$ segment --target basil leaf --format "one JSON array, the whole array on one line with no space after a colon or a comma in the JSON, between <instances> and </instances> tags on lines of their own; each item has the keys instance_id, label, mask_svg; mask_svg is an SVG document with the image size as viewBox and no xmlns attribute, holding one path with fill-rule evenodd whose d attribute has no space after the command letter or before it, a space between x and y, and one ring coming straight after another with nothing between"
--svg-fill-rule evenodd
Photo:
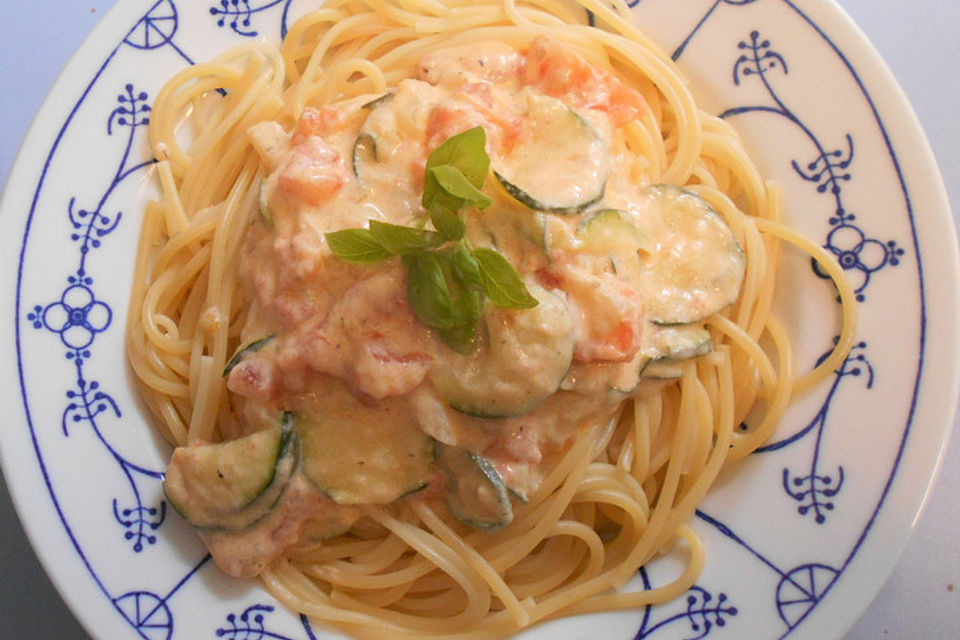
<instances>
[{"instance_id":1,"label":"basil leaf","mask_svg":"<svg viewBox=\"0 0 960 640\"><path fill-rule=\"evenodd\" d=\"M450 293L439 255L433 252L403 255L403 263L405 267L408 299L417 318L427 326L437 329L452 329L455 325Z\"/></svg>"},{"instance_id":2,"label":"basil leaf","mask_svg":"<svg viewBox=\"0 0 960 640\"><path fill-rule=\"evenodd\" d=\"M477 248L472 253L478 265L480 279L487 297L498 307L522 309L536 307L539 301L530 294L519 274L504 256L493 249L485 248Z\"/></svg>"},{"instance_id":3,"label":"basil leaf","mask_svg":"<svg viewBox=\"0 0 960 640\"><path fill-rule=\"evenodd\" d=\"M468 205L483 209L492 203L491 198L478 189L459 168L451 165L439 165L430 168L429 170L439 187L448 194L457 198L463 202L460 208Z\"/></svg>"},{"instance_id":4,"label":"basil leaf","mask_svg":"<svg viewBox=\"0 0 960 640\"><path fill-rule=\"evenodd\" d=\"M472 331L475 329L478 321L482 315L483 303L485 299L483 292L476 289L468 288L463 288L455 298L453 307L455 319L459 324L472 327Z\"/></svg>"},{"instance_id":5,"label":"basil leaf","mask_svg":"<svg viewBox=\"0 0 960 640\"><path fill-rule=\"evenodd\" d=\"M327 243L334 255L347 261L359 263L368 263L380 261L390 257L391 253L378 242L369 229L359 228L354 228L325 233Z\"/></svg>"},{"instance_id":6,"label":"basil leaf","mask_svg":"<svg viewBox=\"0 0 960 640\"><path fill-rule=\"evenodd\" d=\"M468 287L482 290L483 284L480 275L478 262L464 246L461 244L450 250L450 258L453 271L459 282Z\"/></svg>"},{"instance_id":7,"label":"basil leaf","mask_svg":"<svg viewBox=\"0 0 960 640\"><path fill-rule=\"evenodd\" d=\"M476 344L478 322L481 317L484 297L482 292L475 289L469 289L463 288L453 299L452 304L456 325L448 329L438 329L436 334L452 349L463 354L468 354L473 350Z\"/></svg>"},{"instance_id":8,"label":"basil leaf","mask_svg":"<svg viewBox=\"0 0 960 640\"><path fill-rule=\"evenodd\" d=\"M479 285L476 263L463 245L459 244L436 252L441 261L451 295L451 309L455 327L448 329L438 330L438 336L450 347L456 351L466 354L473 350L476 340L478 322L482 314L484 295Z\"/></svg>"},{"instance_id":9,"label":"basil leaf","mask_svg":"<svg viewBox=\"0 0 960 640\"><path fill-rule=\"evenodd\" d=\"M429 155L426 165L427 171L436 166L445 165L450 165L460 170L473 186L481 188L489 170L490 161L485 149L485 132L482 127L478 126L451 137L439 146Z\"/></svg>"},{"instance_id":10,"label":"basil leaf","mask_svg":"<svg viewBox=\"0 0 960 640\"><path fill-rule=\"evenodd\" d=\"M493 201L480 190L489 170L490 161L485 149L485 133L480 126L449 138L429 155L426 165L422 200L436 231L370 220L369 228L349 229L328 233L325 237L334 254L343 259L355 262L373 262L400 254L405 269L407 296L412 309L420 322L429 327L450 347L462 353L469 353L475 346L479 321L487 296L497 307L530 308L538 304L537 299L530 295L519 274L504 256L492 249L483 248L469 251L463 239L466 224L458 212L466 206L488 207ZM367 104L372 108L389 96ZM456 243L440 249L447 242Z\"/></svg>"},{"instance_id":11,"label":"basil leaf","mask_svg":"<svg viewBox=\"0 0 960 640\"><path fill-rule=\"evenodd\" d=\"M444 209L453 212L457 211L465 206L465 201L461 198L450 194L441 186L435 174L432 170L428 170L425 175L424 180L424 190L422 200L422 206L429 211L437 209Z\"/></svg>"},{"instance_id":12,"label":"basil leaf","mask_svg":"<svg viewBox=\"0 0 960 640\"><path fill-rule=\"evenodd\" d=\"M374 220L369 220L369 229L372 236L381 246L392 254L404 255L425 250L436 246L441 243L442 239L438 238L437 234L428 230L386 223Z\"/></svg>"},{"instance_id":13,"label":"basil leaf","mask_svg":"<svg viewBox=\"0 0 960 640\"><path fill-rule=\"evenodd\" d=\"M469 326L458 326L447 329L437 329L436 334L447 346L459 353L466 355L472 352L476 344L476 324Z\"/></svg>"},{"instance_id":14,"label":"basil leaf","mask_svg":"<svg viewBox=\"0 0 960 640\"><path fill-rule=\"evenodd\" d=\"M430 211L431 220L438 233L446 240L458 241L463 237L465 230L465 223L456 212L441 206L434 206Z\"/></svg>"},{"instance_id":15,"label":"basil leaf","mask_svg":"<svg viewBox=\"0 0 960 640\"><path fill-rule=\"evenodd\" d=\"M486 136L482 127L476 127L451 137L435 149L428 157L425 169L424 188L421 203L428 210L439 204L452 211L456 211L464 206L462 199L447 192L441 185L432 169L441 166L446 165L456 168L474 188L480 189L489 171L490 161L485 149Z\"/></svg>"}]
</instances>

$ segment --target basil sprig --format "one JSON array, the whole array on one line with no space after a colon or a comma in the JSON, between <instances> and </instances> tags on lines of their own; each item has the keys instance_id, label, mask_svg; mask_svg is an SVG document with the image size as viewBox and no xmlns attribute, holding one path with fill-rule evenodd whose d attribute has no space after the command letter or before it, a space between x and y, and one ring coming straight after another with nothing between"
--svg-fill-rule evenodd
<instances>
[{"instance_id":1,"label":"basil sprig","mask_svg":"<svg viewBox=\"0 0 960 640\"><path fill-rule=\"evenodd\" d=\"M503 255L490 248L472 248L465 236L464 208L487 208L493 201L481 190L491 162L485 150L485 133L481 127L476 127L448 139L431 153L426 162L424 188L421 203L435 229L409 227L371 220L367 228L346 229L324 234L333 254L345 260L358 263L372 263L400 255L405 270L408 299L417 318L435 331L448 346L462 353L468 353L475 347L477 330L485 298L498 307L522 309L535 307L539 302L529 292L518 272Z\"/></svg>"},{"instance_id":2,"label":"basil sprig","mask_svg":"<svg viewBox=\"0 0 960 640\"><path fill-rule=\"evenodd\" d=\"M428 158L425 168L424 190L421 201L424 208L430 212L439 207L451 212L456 212L467 206L475 206L482 209L491 204L491 199L480 191L489 171L490 161L485 149L485 131L479 126L451 137L433 151Z\"/></svg>"}]
</instances>

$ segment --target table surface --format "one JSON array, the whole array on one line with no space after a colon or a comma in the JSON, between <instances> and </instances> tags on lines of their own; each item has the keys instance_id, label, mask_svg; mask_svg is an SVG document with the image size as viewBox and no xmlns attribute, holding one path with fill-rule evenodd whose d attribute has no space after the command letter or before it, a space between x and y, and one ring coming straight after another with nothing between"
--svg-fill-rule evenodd
<instances>
[{"instance_id":1,"label":"table surface","mask_svg":"<svg viewBox=\"0 0 960 640\"><path fill-rule=\"evenodd\" d=\"M956 0L924 0L915 4L893 0L839 0L842 7L853 17L891 68L914 107L935 152L953 208L954 223L960 228L960 47L960 3ZM960 418L956 418L954 437L944 456L942 468L906 550L886 585L845 640L904 639L945 640L955 637L960 624ZM0 2L0 25L4 25L0 62L0 118L0 184L5 182L17 150L35 112L71 54L115 0L96 1L38 0L19 2ZM4 578L0 587L0 639L53 638L75 640L88 638L59 597L39 565L22 530L0 476L0 561ZM42 42L43 56L32 52Z\"/></svg>"}]
</instances>

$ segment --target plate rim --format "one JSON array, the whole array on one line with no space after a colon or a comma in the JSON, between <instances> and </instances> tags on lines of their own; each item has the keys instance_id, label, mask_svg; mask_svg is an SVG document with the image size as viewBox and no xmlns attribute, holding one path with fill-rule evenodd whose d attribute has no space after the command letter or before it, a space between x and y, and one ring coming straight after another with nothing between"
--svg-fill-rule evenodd
<instances>
[{"instance_id":1,"label":"plate rim","mask_svg":"<svg viewBox=\"0 0 960 640\"><path fill-rule=\"evenodd\" d=\"M78 82L67 82L70 75L85 78L82 74L73 74L75 70L90 69L87 59L91 57L97 39L113 42L109 38L103 39L104 35L113 36L124 32L124 25L144 11L145 7L159 3L134 0L119 0L101 19L78 47L44 99L13 162L0 203L0 214L5 222L13 215L5 212L14 208L18 186L30 193L32 184L37 184L34 196L42 190L42 175L34 182L30 177L31 168L35 171L36 158L28 162L31 156L47 156L47 162L56 152L59 136L52 147L43 144L42 124L63 112L58 98ZM881 83L870 93L884 92L884 106L877 112L888 114L885 120L891 120L890 109L907 116L905 122L914 133L919 132L912 146L900 146L895 153L891 142L891 155L900 156L907 148L920 154L924 169L931 169L939 189L937 194L924 193L925 199L936 200L940 206L932 207L942 219L933 224L924 223L924 227L953 228L949 205L941 177L928 142L910 105L886 64L852 20L838 4L810 1L795 3L788 0L781 0L790 6L811 5L805 11L812 13L819 10L822 14L816 24L822 24L832 19L840 19L830 25L832 39L843 42L844 50L849 56L853 50L856 57L869 59L870 66L881 75L872 81ZM88 621L84 605L87 601L62 575L60 571L54 571L54 551L36 546L43 536L31 528L39 528L30 506L22 503L26 497L14 488L24 480L9 470L26 466L15 462L16 453L8 443L7 435L18 421L4 421L0 428L5 437L0 438L0 458L14 505L34 550L46 573L73 614L92 636L103 629L93 626L93 617ZM843 626L844 631L850 628L883 586L896 564L912 533L917 518L924 508L943 459L953 425L953 417L956 413L957 395L951 392L952 404L949 400L942 407L943 420L937 423L943 425L938 432L941 436L932 456L933 462L923 481L911 483L920 489L920 499L914 502L912 524L898 537L896 553L883 556L886 567L881 580L874 582L875 589L863 599L862 606L848 607L845 611L855 610L855 614L849 614L847 624ZM944 385L955 390L960 384L960 347L956 347L959 328L946 336L952 337L954 346L952 376ZM946 241L947 254L952 243L953 282L960 282L960 262L957 258L956 233ZM923 353L924 360L918 369L918 381L913 404L919 406L919 397L924 390L923 373L931 367ZM816 607L802 626L806 632L815 618L822 618L829 607L826 601ZM13 234L19 242L11 242L8 237L1 243L6 246L22 245L28 235L33 213L30 213L22 235ZM0 326L14 334L17 345L18 369L20 353L20 331L7 326L8 318L0 315ZM930 329L933 325L928 323L920 330L925 340L924 348L927 352L933 343ZM918 418L915 412L908 423L902 447L910 445L910 428L916 424ZM914 242L914 248L918 248L918 226L912 211L910 223ZM891 482L903 476L902 461L898 461L891 471ZM956 291L951 299L947 299L948 308L952 306L955 318L958 305ZM26 405L26 391L22 386L22 378L17 377L16 386ZM887 505L886 497L877 504L876 515L880 515ZM854 559L861 551L858 547L850 553L850 565L856 564ZM923 254L917 250L918 268L923 273ZM19 247L15 253L18 268L23 268ZM929 307L934 301L925 295L920 303ZM17 309L20 309L19 274L17 279ZM867 64L862 60L850 69L863 69ZM31 458L32 465L42 464L42 460ZM902 133L903 125L899 124L894 131ZM39 458L41 453L36 448L35 455ZM944 355L944 362L949 363L949 358ZM895 95L886 95L891 89ZM22 322L16 317L16 326ZM6 377L6 368L0 375ZM918 142L922 149L914 148ZM918 171L911 169L911 176ZM68 127L65 123L61 133ZM44 163L44 173L48 164ZM950 262L949 254L945 261ZM83 555L78 545L77 550Z\"/></svg>"}]
</instances>

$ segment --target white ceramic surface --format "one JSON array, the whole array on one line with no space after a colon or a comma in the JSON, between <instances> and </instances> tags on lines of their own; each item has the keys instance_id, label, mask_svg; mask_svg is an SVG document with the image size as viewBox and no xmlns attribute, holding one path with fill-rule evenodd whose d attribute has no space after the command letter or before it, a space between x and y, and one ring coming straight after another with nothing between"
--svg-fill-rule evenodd
<instances>
[{"instance_id":1,"label":"white ceramic surface","mask_svg":"<svg viewBox=\"0 0 960 640\"><path fill-rule=\"evenodd\" d=\"M933 161L915 120L885 69L844 16L828 3L773 0L643 0L635 9L649 30L688 72L706 109L727 115L742 132L768 175L780 181L788 194L790 221L837 253L862 294L860 345L832 382L793 409L777 434L780 445L729 474L704 505L695 523L708 542L710 565L688 598L659 608L604 617L611 638L840 638L879 588L902 548L929 484L956 403L958 283L955 236ZM4 472L32 542L67 601L92 635L105 638L275 637L308 639L313 632L250 584L225 581L203 559L203 550L161 500L158 477L167 453L145 425L123 364L122 332L138 206L153 190L143 138L146 107L167 75L253 33L278 37L286 15L302 12L307 0L231 4L121 1L89 37L45 103L8 181L0 214L3 222L0 334L14 357L0 369L6 412L2 433ZM801 259L788 273L791 294L784 298L806 367L830 344L833 303L827 287ZM597 620L588 618L549 625L528 635L538 638L596 637ZM639 581L663 582L670 563L657 563Z\"/></svg>"}]
</instances>

